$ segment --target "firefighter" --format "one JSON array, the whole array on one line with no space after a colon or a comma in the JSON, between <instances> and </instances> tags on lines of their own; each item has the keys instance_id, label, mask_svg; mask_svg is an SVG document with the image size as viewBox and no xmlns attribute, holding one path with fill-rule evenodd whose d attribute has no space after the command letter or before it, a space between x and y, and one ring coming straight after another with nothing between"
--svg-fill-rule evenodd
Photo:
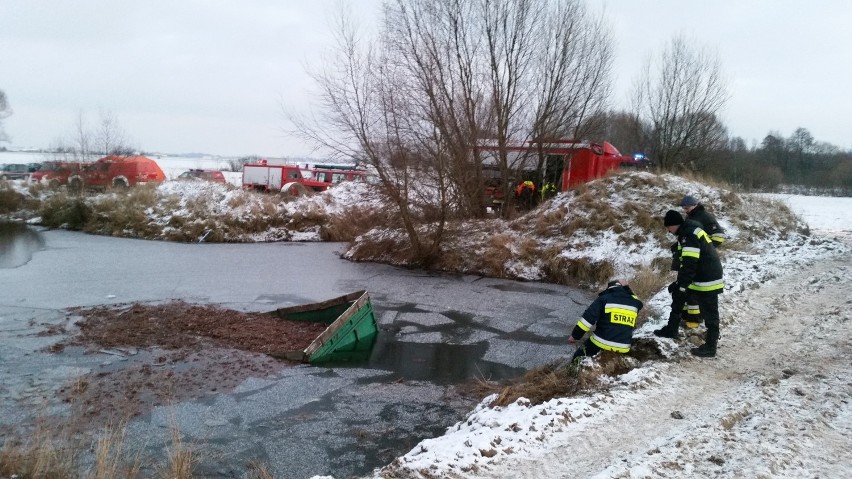
<instances>
[{"instance_id":1,"label":"firefighter","mask_svg":"<svg viewBox=\"0 0 852 479\"><path fill-rule=\"evenodd\" d=\"M541 191L541 197L542 201L549 199L556 195L556 186L551 182L547 182L542 186Z\"/></svg>"},{"instance_id":2,"label":"firefighter","mask_svg":"<svg viewBox=\"0 0 852 479\"><path fill-rule=\"evenodd\" d=\"M680 206L684 211L686 215L686 219L694 221L700 224L706 233L709 235L713 245L717 247L726 241L727 235L714 216L706 210L704 206L693 196L687 195L681 199Z\"/></svg>"},{"instance_id":3,"label":"firefighter","mask_svg":"<svg viewBox=\"0 0 852 479\"><path fill-rule=\"evenodd\" d=\"M574 328L568 340L569 344L575 344L587 332L592 331L588 338L576 350L573 356L572 361L578 358L594 356L602 350L624 353L629 352L638 313L644 305L629 287L626 281L615 280L608 283L607 288L599 293L598 297L584 312Z\"/></svg>"},{"instance_id":4,"label":"firefighter","mask_svg":"<svg viewBox=\"0 0 852 479\"><path fill-rule=\"evenodd\" d=\"M692 354L702 357L715 357L719 335L718 295L724 290L723 271L721 262L709 236L698 223L691 220L685 220L680 213L674 210L668 210L664 218L664 225L670 233L677 237L677 251L679 256L677 280L669 285L668 289L672 296L672 309L666 326L653 332L656 336L674 338L679 336L680 313L686 301L688 291L693 293L704 316L707 331L705 344L691 350Z\"/></svg>"},{"instance_id":5,"label":"firefighter","mask_svg":"<svg viewBox=\"0 0 852 479\"><path fill-rule=\"evenodd\" d=\"M531 209L533 205L534 198L535 192L535 185L533 181L529 180L526 180L520 183L516 189L516 198L518 199L518 203L527 209Z\"/></svg>"},{"instance_id":6,"label":"firefighter","mask_svg":"<svg viewBox=\"0 0 852 479\"><path fill-rule=\"evenodd\" d=\"M695 221L701 225L703 230L709 235L714 247L718 247L727 239L727 235L714 216L706 210L704 206L694 197L690 195L685 195L681 200L679 205L684 211L686 219ZM688 291L687 298L687 302L684 308L684 318L685 326L689 328L697 328L701 322L700 308L694 295Z\"/></svg>"}]
</instances>

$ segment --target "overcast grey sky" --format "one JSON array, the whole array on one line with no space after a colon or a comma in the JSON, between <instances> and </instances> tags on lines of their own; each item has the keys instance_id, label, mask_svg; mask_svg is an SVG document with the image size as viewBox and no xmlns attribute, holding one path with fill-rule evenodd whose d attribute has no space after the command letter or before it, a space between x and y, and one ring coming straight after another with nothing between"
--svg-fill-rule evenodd
<instances>
[{"instance_id":1,"label":"overcast grey sky","mask_svg":"<svg viewBox=\"0 0 852 479\"><path fill-rule=\"evenodd\" d=\"M203 152L226 155L306 156L310 147L282 133L287 126L280 108L280 98L296 107L303 105L312 85L305 72L305 63L319 57L328 44L328 18L337 3L331 0L151 1L111 0L0 0L0 89L4 90L15 113L3 123L14 147L47 147L59 137L69 137L79 111L83 111L91 124L97 121L99 111L112 111L136 147L152 152ZM731 134L759 142L771 129L788 137L796 127L807 127L816 139L852 149L852 0L703 0L587 0L591 9L604 10L614 30L616 79L613 106L625 105L630 87L647 55L659 52L676 33L717 51L731 84L732 99L722 116ZM360 14L367 18L377 18L380 0L352 0Z\"/></svg>"}]
</instances>

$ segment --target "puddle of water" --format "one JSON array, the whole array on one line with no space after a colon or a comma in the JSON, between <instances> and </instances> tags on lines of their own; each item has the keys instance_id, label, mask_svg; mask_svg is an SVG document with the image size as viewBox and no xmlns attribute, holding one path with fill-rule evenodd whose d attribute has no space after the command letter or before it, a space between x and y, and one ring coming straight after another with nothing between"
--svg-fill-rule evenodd
<instances>
[{"instance_id":1,"label":"puddle of water","mask_svg":"<svg viewBox=\"0 0 852 479\"><path fill-rule=\"evenodd\" d=\"M42 251L45 247L45 243L41 234L33 230L26 225L17 223L0 222L0 268L15 268L23 265L29 262L36 251Z\"/></svg>"}]
</instances>

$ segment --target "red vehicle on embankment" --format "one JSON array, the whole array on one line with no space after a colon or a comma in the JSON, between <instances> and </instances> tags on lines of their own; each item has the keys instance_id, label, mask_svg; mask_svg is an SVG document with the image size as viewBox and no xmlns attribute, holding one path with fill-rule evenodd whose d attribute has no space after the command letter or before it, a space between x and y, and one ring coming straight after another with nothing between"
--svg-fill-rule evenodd
<instances>
[{"instance_id":1,"label":"red vehicle on embankment","mask_svg":"<svg viewBox=\"0 0 852 479\"><path fill-rule=\"evenodd\" d=\"M70 177L68 181L70 189L79 191L85 188L95 189L124 188L147 183L161 183L167 178L157 163L153 160L142 155L128 156L109 155L91 163L85 164L79 173Z\"/></svg>"},{"instance_id":2,"label":"red vehicle on embankment","mask_svg":"<svg viewBox=\"0 0 852 479\"><path fill-rule=\"evenodd\" d=\"M68 184L69 177L80 174L83 164L79 162L67 161L45 161L39 169L31 174L30 179L30 183L39 183L54 188Z\"/></svg>"}]
</instances>

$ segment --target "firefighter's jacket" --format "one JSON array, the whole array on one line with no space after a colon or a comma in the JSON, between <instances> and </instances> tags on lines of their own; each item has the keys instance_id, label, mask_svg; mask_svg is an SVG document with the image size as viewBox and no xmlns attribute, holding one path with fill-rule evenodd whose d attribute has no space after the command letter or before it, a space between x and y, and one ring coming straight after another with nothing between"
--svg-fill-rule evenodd
<instances>
[{"instance_id":1,"label":"firefighter's jacket","mask_svg":"<svg viewBox=\"0 0 852 479\"><path fill-rule=\"evenodd\" d=\"M556 186L552 183L549 182L544 184L541 190L541 195L544 200L556 194Z\"/></svg>"},{"instance_id":2,"label":"firefighter's jacket","mask_svg":"<svg viewBox=\"0 0 852 479\"><path fill-rule=\"evenodd\" d=\"M676 282L679 288L686 289L701 293L721 293L724 287L722 264L709 236L696 221L686 220L679 228L676 233L677 237L677 250L676 254L679 258L679 268Z\"/></svg>"},{"instance_id":3,"label":"firefighter's jacket","mask_svg":"<svg viewBox=\"0 0 852 479\"><path fill-rule=\"evenodd\" d=\"M516 189L516 196L522 196L527 189L531 195L535 190L535 186L533 182L529 180L526 180L518 185Z\"/></svg>"},{"instance_id":4,"label":"firefighter's jacket","mask_svg":"<svg viewBox=\"0 0 852 479\"><path fill-rule=\"evenodd\" d=\"M579 340L585 332L594 329L589 339L592 343L604 350L625 353L629 352L638 313L644 305L628 286L623 286L615 282L610 284L608 288L599 293L598 297L584 312L572 332L572 337Z\"/></svg>"},{"instance_id":5,"label":"firefighter's jacket","mask_svg":"<svg viewBox=\"0 0 852 479\"><path fill-rule=\"evenodd\" d=\"M709 236L714 246L718 246L725 242L727 238L727 235L714 216L706 210L702 204L698 204L691 212L687 214L686 219L694 221L700 224L702 228Z\"/></svg>"}]
</instances>

